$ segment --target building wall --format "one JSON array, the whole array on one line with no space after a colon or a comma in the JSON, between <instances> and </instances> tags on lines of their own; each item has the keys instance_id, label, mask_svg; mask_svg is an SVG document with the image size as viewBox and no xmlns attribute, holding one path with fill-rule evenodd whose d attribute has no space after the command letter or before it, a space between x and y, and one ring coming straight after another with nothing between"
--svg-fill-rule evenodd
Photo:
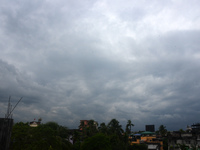
<instances>
[{"instance_id":1,"label":"building wall","mask_svg":"<svg viewBox=\"0 0 200 150\"><path fill-rule=\"evenodd\" d=\"M85 127L89 127L89 124L88 124L90 120L80 120L80 124L79 129L82 130L84 126ZM98 122L94 121L94 125L96 128L97 130L98 126L97 128L97 123Z\"/></svg>"},{"instance_id":2,"label":"building wall","mask_svg":"<svg viewBox=\"0 0 200 150\"><path fill-rule=\"evenodd\" d=\"M155 132L155 126L153 125L147 125L145 126L146 130L146 131Z\"/></svg>"},{"instance_id":3,"label":"building wall","mask_svg":"<svg viewBox=\"0 0 200 150\"><path fill-rule=\"evenodd\" d=\"M1 118L0 119L0 150L8 150L9 148L11 135L13 123L13 119Z\"/></svg>"},{"instance_id":4,"label":"building wall","mask_svg":"<svg viewBox=\"0 0 200 150\"><path fill-rule=\"evenodd\" d=\"M131 145L136 144L140 144L142 143L147 145L148 146L148 150L153 150L151 149L158 150L163 150L163 141L156 138L156 136L152 136L146 135L148 136L142 136L138 139L139 138L133 138L136 140L132 141L131 140Z\"/></svg>"},{"instance_id":5,"label":"building wall","mask_svg":"<svg viewBox=\"0 0 200 150\"><path fill-rule=\"evenodd\" d=\"M194 135L191 133L183 133L185 134L180 134L179 136L171 134L173 135L170 138L169 136L168 145L168 149L171 150L169 149L177 150L175 149L180 149L179 146L180 145L184 145L189 147L190 148L195 147L199 147L200 145L200 135Z\"/></svg>"}]
</instances>

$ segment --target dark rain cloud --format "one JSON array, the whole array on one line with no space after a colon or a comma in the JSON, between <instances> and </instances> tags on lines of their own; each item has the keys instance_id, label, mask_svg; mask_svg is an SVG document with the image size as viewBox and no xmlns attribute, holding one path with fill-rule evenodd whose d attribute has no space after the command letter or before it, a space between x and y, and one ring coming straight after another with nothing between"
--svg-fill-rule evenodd
<instances>
[{"instance_id":1,"label":"dark rain cloud","mask_svg":"<svg viewBox=\"0 0 200 150\"><path fill-rule=\"evenodd\" d=\"M44 122L52 120L72 128L77 128L81 119L93 119L99 122L108 122L113 118L117 118L124 127L128 119L132 120L135 125L135 130L144 130L145 124L155 124L157 128L162 124L166 125L169 130L177 130L198 121L199 112L200 64L199 42L200 32L198 15L199 9L198 1L186 2L182 3L180 8L178 2L160 2L154 1L150 3L127 2L117 1L114 6L110 1L86 1L82 2L66 1L34 1L30 2L19 0L14 2L4 1L0 7L0 36L1 40L0 47L1 51L0 60L0 110L2 118L6 111L8 97L12 95L11 100L14 105L21 96L23 99L14 112L14 121L31 121L35 118L42 117ZM186 14L184 8L188 10Z\"/></svg>"}]
</instances>

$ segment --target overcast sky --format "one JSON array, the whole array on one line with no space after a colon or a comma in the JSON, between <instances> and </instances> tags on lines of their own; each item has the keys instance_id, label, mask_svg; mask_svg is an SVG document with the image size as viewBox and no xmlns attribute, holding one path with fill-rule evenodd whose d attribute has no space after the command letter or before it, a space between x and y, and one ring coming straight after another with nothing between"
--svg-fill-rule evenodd
<instances>
[{"instance_id":1,"label":"overcast sky","mask_svg":"<svg viewBox=\"0 0 200 150\"><path fill-rule=\"evenodd\" d=\"M116 118L124 128L128 118L135 124L134 130L144 130L146 124L154 124L157 130L162 123L169 130L178 130L199 121L200 111L200 0L170 0L162 1L152 0L128 1L120 0L34 0L30 1L24 0L0 0L0 114L0 118L5 116L8 98L10 96L13 107L22 96L23 98L12 114L15 122L21 121L28 122L41 117L44 123L50 121L55 121L70 128L77 128L80 120L93 119L100 123L108 123L112 118Z\"/></svg>"}]
</instances>

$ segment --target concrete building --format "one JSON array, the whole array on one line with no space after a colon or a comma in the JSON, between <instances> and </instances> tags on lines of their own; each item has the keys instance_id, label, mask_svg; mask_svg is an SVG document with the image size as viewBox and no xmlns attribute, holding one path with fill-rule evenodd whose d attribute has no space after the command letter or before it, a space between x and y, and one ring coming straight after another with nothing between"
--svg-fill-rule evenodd
<instances>
[{"instance_id":1,"label":"concrete building","mask_svg":"<svg viewBox=\"0 0 200 150\"><path fill-rule=\"evenodd\" d=\"M163 150L163 143L162 139L156 136L154 132L142 132L142 133L131 135L129 138L131 145L136 144L146 144L148 148L148 150Z\"/></svg>"},{"instance_id":2,"label":"concrete building","mask_svg":"<svg viewBox=\"0 0 200 150\"><path fill-rule=\"evenodd\" d=\"M145 130L151 132L155 132L155 125L146 125L145 128Z\"/></svg>"},{"instance_id":3,"label":"concrete building","mask_svg":"<svg viewBox=\"0 0 200 150\"><path fill-rule=\"evenodd\" d=\"M180 150L181 148L181 146L185 146L188 149L194 149L192 148L198 149L200 150L200 124L198 123L196 124L194 124L190 127L188 126L186 131L185 132L177 131L171 132L169 136L168 134L168 149L171 150Z\"/></svg>"}]
</instances>

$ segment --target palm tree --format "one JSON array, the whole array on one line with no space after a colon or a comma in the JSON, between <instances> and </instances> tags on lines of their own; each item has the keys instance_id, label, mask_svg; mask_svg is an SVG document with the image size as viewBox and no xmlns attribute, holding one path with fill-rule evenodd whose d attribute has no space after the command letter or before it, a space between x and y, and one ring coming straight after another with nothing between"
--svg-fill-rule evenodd
<instances>
[{"instance_id":1,"label":"palm tree","mask_svg":"<svg viewBox=\"0 0 200 150\"><path fill-rule=\"evenodd\" d=\"M132 124L131 120L128 120L127 123L126 127L128 128L128 126L131 134L131 126L134 126L134 124Z\"/></svg>"},{"instance_id":2,"label":"palm tree","mask_svg":"<svg viewBox=\"0 0 200 150\"><path fill-rule=\"evenodd\" d=\"M162 137L166 135L167 131L166 126L162 125L160 125L159 130L159 132Z\"/></svg>"},{"instance_id":3,"label":"palm tree","mask_svg":"<svg viewBox=\"0 0 200 150\"><path fill-rule=\"evenodd\" d=\"M107 126L109 131L111 134L122 135L123 131L122 127L123 126L119 125L119 121L115 119L112 119L108 124Z\"/></svg>"}]
</instances>

